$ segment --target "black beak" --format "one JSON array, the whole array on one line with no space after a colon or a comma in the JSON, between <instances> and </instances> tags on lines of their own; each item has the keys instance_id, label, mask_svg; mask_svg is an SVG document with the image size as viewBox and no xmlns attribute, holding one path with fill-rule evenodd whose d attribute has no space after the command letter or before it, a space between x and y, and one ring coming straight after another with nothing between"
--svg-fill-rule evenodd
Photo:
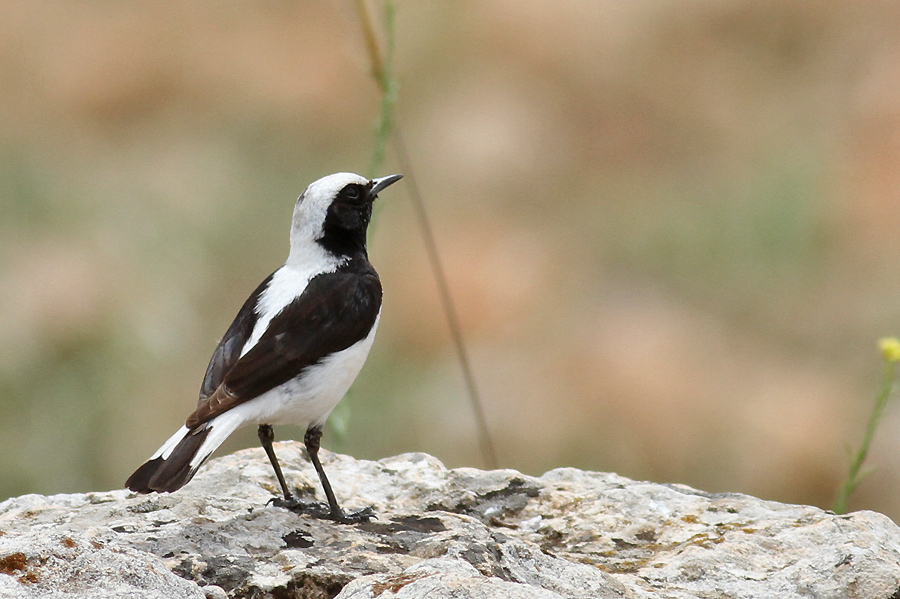
<instances>
[{"instance_id":1,"label":"black beak","mask_svg":"<svg viewBox=\"0 0 900 599\"><path fill-rule=\"evenodd\" d=\"M396 174L374 179L371 180L372 186L368 194L371 199L374 199L377 194L383 189L400 180L403 176L399 174Z\"/></svg>"}]
</instances>

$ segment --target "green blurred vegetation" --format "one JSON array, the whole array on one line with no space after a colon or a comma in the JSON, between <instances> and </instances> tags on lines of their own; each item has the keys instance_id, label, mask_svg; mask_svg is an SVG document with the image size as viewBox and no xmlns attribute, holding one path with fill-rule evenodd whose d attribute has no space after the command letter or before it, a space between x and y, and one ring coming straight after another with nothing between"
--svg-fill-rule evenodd
<instances>
[{"instance_id":1,"label":"green blurred vegetation","mask_svg":"<svg viewBox=\"0 0 900 599\"><path fill-rule=\"evenodd\" d=\"M844 446L858 437L879 368L871 359L872 340L897 331L900 309L896 259L900 245L900 78L895 69L900 8L888 2L780 3L773 2L517 3L497 1L474 3L397 3L395 74L400 83L397 112L430 209L503 465L534 473L566 465L826 506L844 476ZM369 168L379 102L352 2L259 5L15 1L0 10L0 314L0 496L113 488L165 440L191 410L210 353L248 292L284 260L292 203L308 182L331 172ZM426 450L452 466L481 465L474 423L411 209L399 188L384 198L369 250L386 288L384 314L372 355L350 394L341 449L363 459ZM900 416L888 410L868 458L878 472L861 483L850 505L898 515ZM229 440L222 452L257 443L249 429ZM301 434L282 426L279 439ZM396 169L389 152L383 174Z\"/></svg>"}]
</instances>

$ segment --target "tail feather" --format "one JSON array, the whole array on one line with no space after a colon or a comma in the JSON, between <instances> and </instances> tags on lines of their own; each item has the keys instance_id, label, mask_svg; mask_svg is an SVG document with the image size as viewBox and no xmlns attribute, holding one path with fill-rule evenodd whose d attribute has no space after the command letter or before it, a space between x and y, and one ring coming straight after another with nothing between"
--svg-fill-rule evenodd
<instances>
[{"instance_id":1,"label":"tail feather","mask_svg":"<svg viewBox=\"0 0 900 599\"><path fill-rule=\"evenodd\" d=\"M202 464L218 446L206 448L205 455L199 455L206 439L212 428L207 423L192 431L184 427L163 446L156 454L133 473L124 484L128 489L139 493L162 492L171 492L180 488L190 480Z\"/></svg>"},{"instance_id":2,"label":"tail feather","mask_svg":"<svg viewBox=\"0 0 900 599\"><path fill-rule=\"evenodd\" d=\"M247 415L240 405L207 422L203 423L192 429L184 426L165 442L159 450L126 481L126 487L135 492L142 493L175 491L185 485L194 475L207 458L238 428L247 422Z\"/></svg>"}]
</instances>

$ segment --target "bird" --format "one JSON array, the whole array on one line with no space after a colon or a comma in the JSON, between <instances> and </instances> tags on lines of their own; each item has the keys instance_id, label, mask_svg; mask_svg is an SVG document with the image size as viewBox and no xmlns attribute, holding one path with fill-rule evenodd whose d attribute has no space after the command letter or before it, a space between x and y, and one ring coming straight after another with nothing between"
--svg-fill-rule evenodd
<instances>
[{"instance_id":1,"label":"bird","mask_svg":"<svg viewBox=\"0 0 900 599\"><path fill-rule=\"evenodd\" d=\"M202 382L197 407L182 427L127 479L125 486L136 493L173 492L187 484L210 455L239 427L255 424L261 444L273 468L284 498L272 499L273 504L342 523L367 522L375 513L369 508L346 514L338 503L318 456L324 423L358 375L370 351L381 315L382 288L379 276L367 258L367 230L377 194L403 177L398 174L372 179L342 171L312 182L296 201L292 218L289 254L284 264L263 280L244 303L213 353ZM304 442L329 504L304 504L292 495L287 485L273 447L274 425L293 424L306 428Z\"/></svg>"}]
</instances>

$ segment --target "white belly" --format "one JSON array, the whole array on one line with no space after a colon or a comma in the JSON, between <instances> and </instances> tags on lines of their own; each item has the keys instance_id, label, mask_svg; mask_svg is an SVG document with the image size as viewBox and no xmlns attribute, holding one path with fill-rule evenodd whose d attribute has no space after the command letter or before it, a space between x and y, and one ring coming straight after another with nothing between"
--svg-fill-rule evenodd
<instances>
[{"instance_id":1,"label":"white belly","mask_svg":"<svg viewBox=\"0 0 900 599\"><path fill-rule=\"evenodd\" d=\"M319 363L304 370L301 375L267 392L228 411L233 417L240 418L243 424L293 424L305 427L322 424L347 392L363 366L373 343L380 317L380 313L367 337L346 349L328 356Z\"/></svg>"}]
</instances>

